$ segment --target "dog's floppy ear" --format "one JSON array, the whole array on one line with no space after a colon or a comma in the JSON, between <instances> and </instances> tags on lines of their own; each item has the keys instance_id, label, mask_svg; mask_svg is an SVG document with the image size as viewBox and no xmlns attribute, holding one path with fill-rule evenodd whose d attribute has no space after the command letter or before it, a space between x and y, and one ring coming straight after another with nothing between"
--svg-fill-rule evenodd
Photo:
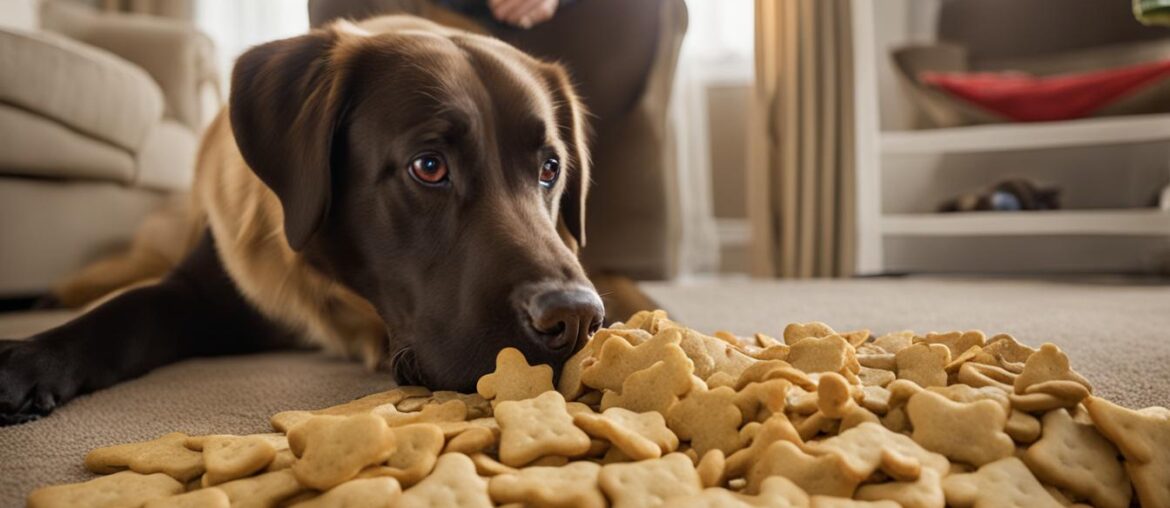
<instances>
[{"instance_id":1,"label":"dog's floppy ear","mask_svg":"<svg viewBox=\"0 0 1170 508\"><path fill-rule=\"evenodd\" d=\"M559 132L568 150L569 160L563 161L562 170L567 179L564 192L560 202L560 220L563 226L582 248L585 244L585 211L587 195L590 182L590 157L588 147L589 129L586 120L587 113L572 86L567 73L559 64L546 65L545 72L554 101Z\"/></svg>"},{"instance_id":2,"label":"dog's floppy ear","mask_svg":"<svg viewBox=\"0 0 1170 508\"><path fill-rule=\"evenodd\" d=\"M331 55L342 34L331 28L300 36L268 43L250 49L238 59L233 72L229 108L232 131L243 158L255 173L278 196L284 215L284 231L290 246L299 252L324 221L331 202L331 156L334 132L343 110L343 80Z\"/></svg>"}]
</instances>

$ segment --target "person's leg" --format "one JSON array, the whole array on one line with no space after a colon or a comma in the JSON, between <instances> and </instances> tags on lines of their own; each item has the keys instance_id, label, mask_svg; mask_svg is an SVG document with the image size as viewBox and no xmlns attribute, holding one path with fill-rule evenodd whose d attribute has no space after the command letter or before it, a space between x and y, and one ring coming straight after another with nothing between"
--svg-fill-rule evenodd
<instances>
[{"instance_id":1,"label":"person's leg","mask_svg":"<svg viewBox=\"0 0 1170 508\"><path fill-rule=\"evenodd\" d=\"M663 0L579 0L562 6L551 20L527 30L505 26L492 26L492 34L537 57L565 64L571 72L574 82L595 120L594 127L600 130L607 122L616 120L633 108L641 97L656 55L661 21Z\"/></svg>"},{"instance_id":2,"label":"person's leg","mask_svg":"<svg viewBox=\"0 0 1170 508\"><path fill-rule=\"evenodd\" d=\"M494 34L528 53L566 65L589 111L595 135L591 147L594 161L587 224L589 242L582 251L582 261L589 273L651 279L671 277L677 269L677 248L679 229L676 168L670 155L672 139L666 120L677 55L686 26L686 12L681 0L583 0L563 6L551 20L528 30L493 27Z\"/></svg>"},{"instance_id":3,"label":"person's leg","mask_svg":"<svg viewBox=\"0 0 1170 508\"><path fill-rule=\"evenodd\" d=\"M378 15L401 14L422 15L427 4L426 0L309 0L308 4L310 24L312 28L317 28L337 19L359 20Z\"/></svg>"}]
</instances>

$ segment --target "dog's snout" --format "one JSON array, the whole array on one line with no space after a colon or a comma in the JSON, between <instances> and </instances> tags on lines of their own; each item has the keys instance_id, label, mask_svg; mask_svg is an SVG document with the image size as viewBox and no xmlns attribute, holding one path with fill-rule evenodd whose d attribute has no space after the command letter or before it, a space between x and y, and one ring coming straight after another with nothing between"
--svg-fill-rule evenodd
<instances>
[{"instance_id":1,"label":"dog's snout","mask_svg":"<svg viewBox=\"0 0 1170 508\"><path fill-rule=\"evenodd\" d=\"M536 294L530 301L528 311L532 327L542 348L550 352L567 354L572 352L600 327L604 314L603 304L595 291L582 289L554 289Z\"/></svg>"}]
</instances>

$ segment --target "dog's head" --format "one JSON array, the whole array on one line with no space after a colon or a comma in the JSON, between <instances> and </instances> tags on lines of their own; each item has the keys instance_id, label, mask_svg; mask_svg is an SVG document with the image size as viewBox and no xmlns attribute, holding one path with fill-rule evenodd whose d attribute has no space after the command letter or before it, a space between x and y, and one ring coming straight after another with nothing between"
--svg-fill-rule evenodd
<instances>
[{"instance_id":1,"label":"dog's head","mask_svg":"<svg viewBox=\"0 0 1170 508\"><path fill-rule=\"evenodd\" d=\"M261 45L240 56L234 72L229 110L234 136L245 161L281 201L287 242L314 267L371 301L387 325L398 381L444 389L473 389L477 377L490 371L498 349L517 346L532 361L558 366L601 325L602 303L577 260L576 249L584 243L584 210L589 171L583 111L561 66L538 61L497 40L442 28L413 18L394 17L358 26L343 22L306 35Z\"/></svg>"}]
</instances>

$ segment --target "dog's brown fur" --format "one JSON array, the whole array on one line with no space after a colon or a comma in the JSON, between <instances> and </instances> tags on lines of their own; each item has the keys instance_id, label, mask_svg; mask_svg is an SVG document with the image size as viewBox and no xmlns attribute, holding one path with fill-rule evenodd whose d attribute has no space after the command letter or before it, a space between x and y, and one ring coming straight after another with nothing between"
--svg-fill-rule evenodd
<instances>
[{"instance_id":1,"label":"dog's brown fur","mask_svg":"<svg viewBox=\"0 0 1170 508\"><path fill-rule=\"evenodd\" d=\"M81 306L105 300L125 290L154 280L172 270L193 246L205 227L209 227L217 244L222 261L238 288L263 314L295 330L310 343L350 358L360 358L368 368L377 368L386 358L388 340L384 324L368 301L312 268L287 242L281 205L275 193L258 178L239 152L225 108L209 125L201 146L191 195L177 200L152 215L136 235L126 251L94 263L57 287L55 297L66 306ZM328 28L355 40L374 33L413 30L449 35L463 32L412 17L386 16L355 23L341 21ZM554 64L545 64L555 77L563 95L575 104L574 111L582 111L564 70ZM563 217L558 224L558 233L574 253L580 248L574 237L567 232ZM569 128L579 137L587 131L583 114L573 114ZM353 45L338 44L332 56L337 62L345 62ZM584 138L575 140L583 159L588 159Z\"/></svg>"},{"instance_id":2,"label":"dog's brown fur","mask_svg":"<svg viewBox=\"0 0 1170 508\"><path fill-rule=\"evenodd\" d=\"M34 420L80 394L96 391L185 358L267 351L311 343L391 369L397 382L445 390L473 390L477 379L491 370L499 350L515 346L531 361L559 368L601 325L605 306L576 256L577 244L584 245L584 210L590 170L582 108L562 67L535 59L495 39L446 28L416 18L387 17L356 24L346 22L249 49L234 66L229 106L211 123L201 147L189 206L174 209L169 229L163 214L144 229L129 252L87 270L74 285L76 300L88 299L120 284L132 284L71 321L24 340L0 340L0 425Z\"/></svg>"}]
</instances>

